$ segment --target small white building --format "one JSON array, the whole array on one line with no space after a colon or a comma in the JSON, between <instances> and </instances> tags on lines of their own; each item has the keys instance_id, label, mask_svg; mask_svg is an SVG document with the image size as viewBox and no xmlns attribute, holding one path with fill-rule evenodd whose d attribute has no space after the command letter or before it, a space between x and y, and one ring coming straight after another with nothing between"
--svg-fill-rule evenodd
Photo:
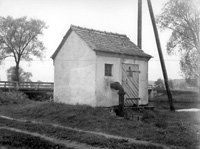
<instances>
[{"instance_id":1,"label":"small white building","mask_svg":"<svg viewBox=\"0 0 200 149\"><path fill-rule=\"evenodd\" d=\"M54 63L54 102L61 102L69 104L85 104L93 106L109 106L118 105L118 91L110 89L110 84L113 82L119 82L123 87L126 92L125 99L125 104L127 99L140 98L139 103L141 105L148 104L148 61L150 60L151 56L145 53L140 49L125 35L102 31L84 28L72 25L66 34L58 47L52 56Z\"/></svg>"}]
</instances>

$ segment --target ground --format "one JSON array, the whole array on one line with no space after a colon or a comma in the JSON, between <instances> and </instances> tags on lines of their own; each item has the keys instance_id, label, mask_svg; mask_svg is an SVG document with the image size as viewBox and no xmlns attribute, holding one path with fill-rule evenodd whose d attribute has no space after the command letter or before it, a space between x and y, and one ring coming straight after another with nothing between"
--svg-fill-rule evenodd
<instances>
[{"instance_id":1,"label":"ground","mask_svg":"<svg viewBox=\"0 0 200 149\"><path fill-rule=\"evenodd\" d=\"M107 108L98 107L94 108L86 105L68 105L59 103L45 102L27 102L19 104L0 104L0 115L7 116L11 118L15 118L15 120L2 117L0 117L0 128L5 128L0 130L0 144L9 148L34 148L39 144L40 147L50 145L43 148L79 148L77 147L69 146L58 141L75 141L94 148L124 148L128 149L135 148L180 148L189 148L194 149L200 146L199 134L200 128L200 112L170 112L169 107L167 102L152 102L155 106L154 110L136 110L126 109L126 118L120 118L117 116ZM175 103L175 107L180 109L193 107L198 108L199 104L195 103L185 104ZM43 138L42 135L50 138L54 138L54 141ZM22 132L13 131L8 129L14 129L22 131ZM42 136L33 136L32 133L36 133ZM29 121L18 121L24 119ZM110 137L105 136L104 134L110 135ZM32 142L29 140L38 140ZM119 137L113 137L111 136L121 136ZM24 131L29 133L23 133Z\"/></svg>"}]
</instances>

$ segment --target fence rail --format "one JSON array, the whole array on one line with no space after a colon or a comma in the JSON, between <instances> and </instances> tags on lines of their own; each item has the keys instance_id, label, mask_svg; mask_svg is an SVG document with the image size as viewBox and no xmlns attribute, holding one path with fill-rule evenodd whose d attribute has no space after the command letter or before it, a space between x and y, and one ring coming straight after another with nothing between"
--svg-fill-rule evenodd
<instances>
[{"instance_id":1,"label":"fence rail","mask_svg":"<svg viewBox=\"0 0 200 149\"><path fill-rule=\"evenodd\" d=\"M153 89L153 85L148 85L148 89Z\"/></svg>"},{"instance_id":2,"label":"fence rail","mask_svg":"<svg viewBox=\"0 0 200 149\"><path fill-rule=\"evenodd\" d=\"M54 84L55 83L49 82L23 82L7 81L0 81L0 88L3 89L14 89L21 90L19 89L35 90L45 89L48 90L53 90Z\"/></svg>"}]
</instances>

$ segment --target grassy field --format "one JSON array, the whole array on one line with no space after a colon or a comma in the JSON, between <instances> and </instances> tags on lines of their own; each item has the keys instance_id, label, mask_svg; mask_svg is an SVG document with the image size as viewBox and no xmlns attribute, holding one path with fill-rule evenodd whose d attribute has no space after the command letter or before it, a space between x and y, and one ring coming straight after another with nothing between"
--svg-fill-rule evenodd
<instances>
[{"instance_id":1,"label":"grassy field","mask_svg":"<svg viewBox=\"0 0 200 149\"><path fill-rule=\"evenodd\" d=\"M155 110L135 110L127 109L125 118L118 118L109 108L97 107L92 107L85 105L71 105L49 102L34 102L27 99L27 97L20 93L19 94L15 92L16 93L0 94L0 115L9 116L15 118L39 121L47 123L58 124L63 126L67 126L80 129L106 133L109 134L132 138L139 140L149 141L162 144L169 146L176 146L194 149L200 146L200 138L199 134L200 130L200 112L170 112L168 102L154 102ZM138 148L142 149L151 148L157 148L154 146L150 146L127 144L127 140L108 139L102 136L91 134L76 132L53 127L50 125L45 125L19 122L0 118L0 126L7 126L38 133L57 138L69 140L73 140L95 146L106 148ZM176 102L175 107L179 109L186 108L200 108L199 104L195 103L184 103ZM188 98L192 99L197 97L186 94L178 97ZM161 101L164 99L166 101L166 95L160 96ZM12 143L12 136L17 135L11 133L10 138ZM3 144L4 140L0 140L0 144ZM0 139L5 138L3 134ZM25 148L28 148L25 143ZM23 143L19 141L18 144Z\"/></svg>"},{"instance_id":2,"label":"grassy field","mask_svg":"<svg viewBox=\"0 0 200 149\"><path fill-rule=\"evenodd\" d=\"M200 116L200 112L171 112L165 109L157 108L153 111L147 110L135 111L131 110L127 110L127 115L126 119L119 118L110 112L108 108L104 108L98 107L94 108L89 106L83 105L69 105L57 103L49 103L31 102L30 104L0 105L0 114L10 116L16 118L23 118L31 120L43 121L43 122L59 124L64 126L68 126L81 129L107 133L127 137L134 138L138 140L143 140L155 142L165 144L169 146L176 146L194 149L195 148L200 145L200 142L198 134L200 130L200 121L198 117ZM104 139L106 138L96 138L93 136L88 136L84 134L78 134L74 136L75 140L84 142L92 145L96 144L99 146L105 147L114 146L113 148L119 148L115 146L121 144L120 148L124 147L126 143L122 141L117 142ZM12 126L19 128L25 128L29 130L36 131L40 130L43 134L45 129L38 129L42 126L37 126L36 129L32 129L31 125L26 124L24 127L20 124L12 123L1 120L1 125ZM68 135L63 136L60 134L75 134L70 132L62 133L58 130L54 130L48 126L45 132L50 135L57 133L63 138L67 138ZM54 131L52 134L50 130Z\"/></svg>"},{"instance_id":3,"label":"grassy field","mask_svg":"<svg viewBox=\"0 0 200 149\"><path fill-rule=\"evenodd\" d=\"M185 91L173 91L172 93L173 97L174 105L176 109L195 108L199 108L200 110L200 98L197 92ZM151 105L159 109L169 109L168 97L165 91L164 94L156 96L151 100Z\"/></svg>"},{"instance_id":4,"label":"grassy field","mask_svg":"<svg viewBox=\"0 0 200 149\"><path fill-rule=\"evenodd\" d=\"M195 103L193 102L197 103L200 103L200 98L197 92L188 91L184 91L172 90L172 95L175 103L176 102L180 102ZM167 96L166 91L162 91L162 94L158 96L154 95L156 96L152 99L152 101L161 102L159 101L164 102L162 101L166 102L167 102L167 98L168 100Z\"/></svg>"},{"instance_id":5,"label":"grassy field","mask_svg":"<svg viewBox=\"0 0 200 149\"><path fill-rule=\"evenodd\" d=\"M0 130L0 149L73 149L71 148L67 148L63 146L58 144L54 144L54 143L44 140L38 137L34 137L30 135L20 133L7 130Z\"/></svg>"},{"instance_id":6,"label":"grassy field","mask_svg":"<svg viewBox=\"0 0 200 149\"><path fill-rule=\"evenodd\" d=\"M162 148L158 147L157 147L153 145L148 146L137 144L128 144L126 140L120 139L109 139L105 137L87 133L70 130L59 128L54 127L50 125L35 124L29 123L24 123L13 121L7 120L0 118L0 126L4 126L13 127L23 130L28 130L26 131L34 132L46 135L46 136L55 138L63 140L69 140L87 144L96 147L106 148L113 149L160 149ZM49 148L53 148L55 146L51 147L51 144L47 144L47 149ZM18 140L20 140L21 137L18 137L20 138L14 141L19 143ZM62 145L61 147L57 145L57 148L62 149ZM38 140L34 140L28 143L33 144L31 143ZM23 144L24 144L24 141L19 142ZM36 146L38 143L35 142ZM11 141L7 142L10 143ZM34 142L33 145L34 147Z\"/></svg>"}]
</instances>

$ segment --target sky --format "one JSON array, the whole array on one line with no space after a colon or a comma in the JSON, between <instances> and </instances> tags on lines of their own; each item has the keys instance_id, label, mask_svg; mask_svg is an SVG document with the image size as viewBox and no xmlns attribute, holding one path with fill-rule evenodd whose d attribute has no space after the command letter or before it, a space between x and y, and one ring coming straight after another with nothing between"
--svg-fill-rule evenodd
<instances>
[{"instance_id":1,"label":"sky","mask_svg":"<svg viewBox=\"0 0 200 149\"><path fill-rule=\"evenodd\" d=\"M43 33L44 35L40 37L46 47L45 56L42 61L36 58L31 62L22 61L20 65L24 70L33 74L32 81L54 82L54 71L53 60L50 58L60 43L63 37L69 29L71 24L78 26L122 34L126 34L133 43L137 44L137 12L138 0L0 0L0 16L6 17L9 15L15 18L26 16L29 18L39 19L45 22L48 27ZM142 50L154 57L149 62L149 80L156 80L163 77L158 54L154 35L146 0L142 0ZM160 38L161 44L169 79L178 79L182 78L179 63L180 58L179 55L169 56L166 51L166 44L170 35L170 31L162 31L158 30ZM0 67L0 77L1 81L7 81L6 70L15 65L14 59L8 57ZM168 0L151 0L155 16L161 13L162 5Z\"/></svg>"}]
</instances>

